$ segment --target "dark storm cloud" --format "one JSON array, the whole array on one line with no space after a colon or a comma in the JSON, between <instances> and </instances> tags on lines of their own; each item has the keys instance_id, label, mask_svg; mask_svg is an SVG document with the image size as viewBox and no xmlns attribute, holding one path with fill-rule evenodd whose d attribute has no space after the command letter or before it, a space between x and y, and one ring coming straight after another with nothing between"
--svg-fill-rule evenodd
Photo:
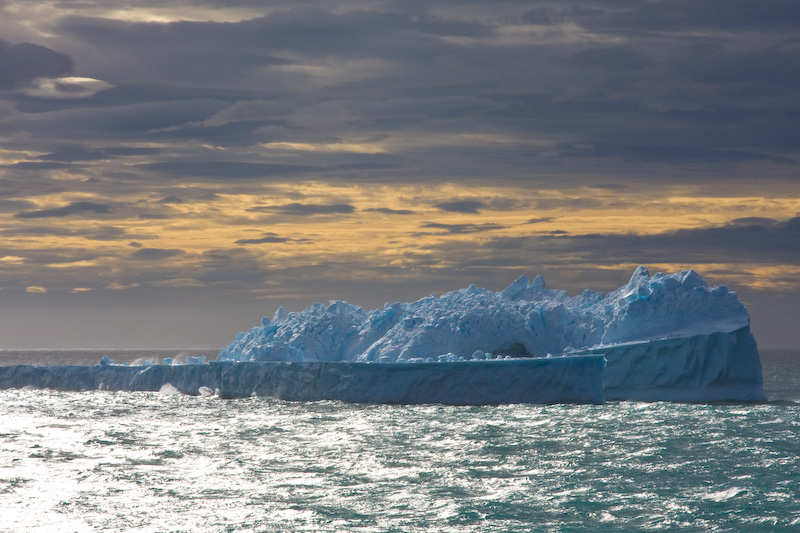
<instances>
[{"instance_id":1,"label":"dark storm cloud","mask_svg":"<svg viewBox=\"0 0 800 533\"><path fill-rule=\"evenodd\" d=\"M12 44L0 39L0 90L16 89L27 85L34 79L40 77L54 77L70 72L74 66L69 56L41 46L29 43Z\"/></svg>"},{"instance_id":2,"label":"dark storm cloud","mask_svg":"<svg viewBox=\"0 0 800 533\"><path fill-rule=\"evenodd\" d=\"M109 205L86 201L79 201L68 204L62 207L49 209L21 212L13 216L16 218L30 219L41 218L60 218L79 215L85 218L91 218L91 215L103 215L111 213L112 207Z\"/></svg>"},{"instance_id":3,"label":"dark storm cloud","mask_svg":"<svg viewBox=\"0 0 800 533\"><path fill-rule=\"evenodd\" d=\"M248 209L249 212L276 213L284 215L297 216L330 215L337 214L350 214L356 211L352 205L346 204L312 204L290 203L290 204L270 206L259 206Z\"/></svg>"},{"instance_id":4,"label":"dark storm cloud","mask_svg":"<svg viewBox=\"0 0 800 533\"><path fill-rule=\"evenodd\" d=\"M478 214L480 209L484 209L489 207L486 203L478 201L468 200L463 200L461 201L454 201L435 204L435 207L447 212L470 214Z\"/></svg>"}]
</instances>

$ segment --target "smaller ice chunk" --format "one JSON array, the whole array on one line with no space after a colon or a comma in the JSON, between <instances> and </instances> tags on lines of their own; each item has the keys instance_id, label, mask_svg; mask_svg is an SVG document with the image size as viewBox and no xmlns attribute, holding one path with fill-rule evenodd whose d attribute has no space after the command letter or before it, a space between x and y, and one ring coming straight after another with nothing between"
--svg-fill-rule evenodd
<instances>
[{"instance_id":1,"label":"smaller ice chunk","mask_svg":"<svg viewBox=\"0 0 800 533\"><path fill-rule=\"evenodd\" d=\"M281 322L285 321L288 317L288 312L283 306L279 306L277 310L275 311L274 316L272 321L275 322Z\"/></svg>"},{"instance_id":2,"label":"smaller ice chunk","mask_svg":"<svg viewBox=\"0 0 800 533\"><path fill-rule=\"evenodd\" d=\"M159 394L172 395L176 395L181 394L180 390L176 387L170 383L165 383L159 390Z\"/></svg>"},{"instance_id":3,"label":"smaller ice chunk","mask_svg":"<svg viewBox=\"0 0 800 533\"><path fill-rule=\"evenodd\" d=\"M528 288L529 284L529 280L526 275L522 275L499 294L501 297L506 299L513 300L520 295L524 291Z\"/></svg>"}]
</instances>

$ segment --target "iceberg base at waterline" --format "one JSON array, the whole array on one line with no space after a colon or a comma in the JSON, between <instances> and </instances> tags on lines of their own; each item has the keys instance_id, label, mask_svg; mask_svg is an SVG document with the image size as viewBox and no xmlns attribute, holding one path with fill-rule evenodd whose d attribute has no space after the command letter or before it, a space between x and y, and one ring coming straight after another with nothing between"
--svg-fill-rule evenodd
<instances>
[{"instance_id":1,"label":"iceberg base at waterline","mask_svg":"<svg viewBox=\"0 0 800 533\"><path fill-rule=\"evenodd\" d=\"M144 391L174 390L189 395L214 394L227 398L259 396L298 401L337 400L356 403L487 405L518 403L546 404L561 403L604 403L604 391L601 376L605 361L602 355L583 356L417 363L289 362L213 362L202 364L131 366L108 364L89 366L35 366L23 365L0 367L0 389L24 387L79 391L83 390Z\"/></svg>"}]
</instances>

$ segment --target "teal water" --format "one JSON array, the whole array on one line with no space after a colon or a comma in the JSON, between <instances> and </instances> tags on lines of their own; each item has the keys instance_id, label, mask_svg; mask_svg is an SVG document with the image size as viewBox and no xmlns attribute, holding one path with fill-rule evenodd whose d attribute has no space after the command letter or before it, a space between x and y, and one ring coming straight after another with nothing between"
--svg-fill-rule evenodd
<instances>
[{"instance_id":1,"label":"teal water","mask_svg":"<svg viewBox=\"0 0 800 533\"><path fill-rule=\"evenodd\" d=\"M334 402L293 403L261 398L234 400L151 393L65 392L22 390L0 391L0 531L397 531L485 532L490 531L799 531L800 523L800 353L762 354L769 404L706 405L620 402L599 406L568 405L479 407L351 405Z\"/></svg>"}]
</instances>

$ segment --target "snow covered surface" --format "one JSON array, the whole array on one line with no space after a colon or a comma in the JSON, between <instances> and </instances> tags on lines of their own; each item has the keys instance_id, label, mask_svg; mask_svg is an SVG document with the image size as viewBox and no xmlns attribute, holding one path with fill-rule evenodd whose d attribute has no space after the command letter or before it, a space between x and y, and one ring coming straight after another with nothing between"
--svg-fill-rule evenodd
<instances>
[{"instance_id":1,"label":"snow covered surface","mask_svg":"<svg viewBox=\"0 0 800 533\"><path fill-rule=\"evenodd\" d=\"M628 284L606 295L588 290L572 298L564 290L547 290L540 275L531 282L523 275L500 293L472 286L439 296L430 296L411 303L387 304L384 309L367 312L360 307L341 301L331 301L328 306L318 303L301 312L288 313L281 307L272 319L263 318L260 325L240 334L220 352L218 360L253 361L331 361L392 362L425 360L447 354L470 359L476 351L514 356L558 354L637 341L686 336L721 331L729 332L749 325L749 315L734 293L723 287L710 288L695 271L685 271L678 274L650 276L645 267L637 267Z\"/></svg>"},{"instance_id":2,"label":"snow covered surface","mask_svg":"<svg viewBox=\"0 0 800 533\"><path fill-rule=\"evenodd\" d=\"M240 396L254 393L296 399L340 399L350 401L421 403L492 403L573 401L594 402L610 399L689 401L764 401L761 368L756 342L749 328L749 315L735 294L723 286L710 288L700 275L691 270L668 275L661 273L651 276L646 268L638 267L627 284L605 295L588 290L572 298L563 290L548 290L540 276L531 281L523 275L500 293L473 286L409 303L393 303L372 312L339 300L291 313L280 307L274 317L236 336L210 365L198 360L176 367L157 365L153 368L125 369L104 363L103 367L119 368L120 381L101 372L103 386L152 390L153 383L171 383L183 392L196 393L201 387L223 390L223 394ZM0 377L0 386L20 386L27 382L19 376ZM576 390L549 396L543 392L548 387L555 391ZM580 369L578 374L567 374L565 368ZM602 357L608 362L601 375ZM217 382L204 376L215 373ZM78 372L66 369L53 372Z\"/></svg>"}]
</instances>

